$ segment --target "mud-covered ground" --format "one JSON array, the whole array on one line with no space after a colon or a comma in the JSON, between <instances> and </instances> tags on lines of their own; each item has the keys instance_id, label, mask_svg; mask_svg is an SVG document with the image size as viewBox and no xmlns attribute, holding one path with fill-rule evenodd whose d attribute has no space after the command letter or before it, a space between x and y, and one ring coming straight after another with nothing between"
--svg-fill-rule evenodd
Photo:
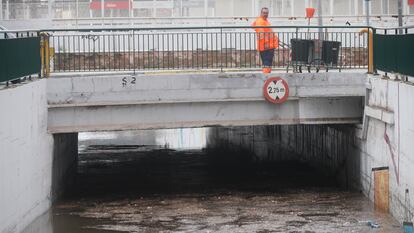
<instances>
[{"instance_id":1,"label":"mud-covered ground","mask_svg":"<svg viewBox=\"0 0 414 233\"><path fill-rule=\"evenodd\" d=\"M82 148L79 158L78 172L75 184L66 197L55 206L52 213L52 233L139 232L329 232L402 232L398 223L388 215L375 212L372 205L362 194L343 190L337 187L333 178L326 176L317 170L297 162L276 162L255 163L251 156L219 151L190 150L176 151L154 146L99 146L90 145ZM379 224L380 228L369 227L368 220Z\"/></svg>"}]
</instances>

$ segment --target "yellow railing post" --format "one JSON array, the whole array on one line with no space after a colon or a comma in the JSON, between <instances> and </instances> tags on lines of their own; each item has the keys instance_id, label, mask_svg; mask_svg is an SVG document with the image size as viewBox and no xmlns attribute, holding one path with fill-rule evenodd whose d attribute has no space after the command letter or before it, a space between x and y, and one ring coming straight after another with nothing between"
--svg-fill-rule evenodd
<instances>
[{"instance_id":1,"label":"yellow railing post","mask_svg":"<svg viewBox=\"0 0 414 233\"><path fill-rule=\"evenodd\" d=\"M40 40L40 49L41 65L41 75L43 76L44 59L44 46L42 34L40 34L41 39Z\"/></svg>"},{"instance_id":2,"label":"yellow railing post","mask_svg":"<svg viewBox=\"0 0 414 233\"><path fill-rule=\"evenodd\" d=\"M50 52L49 35L48 33L43 32L39 35L41 35L41 57L42 73L44 77L49 77L50 75L50 66L51 56Z\"/></svg>"},{"instance_id":3,"label":"yellow railing post","mask_svg":"<svg viewBox=\"0 0 414 233\"><path fill-rule=\"evenodd\" d=\"M368 73L374 73L374 64L373 62L374 58L374 54L373 47L374 49L373 42L373 32L369 28L365 28L360 31L360 35L364 33L368 33L368 48L369 52L368 59Z\"/></svg>"}]
</instances>

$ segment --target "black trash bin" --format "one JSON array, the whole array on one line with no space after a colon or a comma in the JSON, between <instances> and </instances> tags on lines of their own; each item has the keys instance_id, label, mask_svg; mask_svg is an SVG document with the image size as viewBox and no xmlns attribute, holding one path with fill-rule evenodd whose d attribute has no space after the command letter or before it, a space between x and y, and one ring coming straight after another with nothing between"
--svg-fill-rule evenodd
<instances>
[{"instance_id":1,"label":"black trash bin","mask_svg":"<svg viewBox=\"0 0 414 233\"><path fill-rule=\"evenodd\" d=\"M291 39L291 48L292 52L291 53L291 57L293 64L297 63L302 64L308 64L312 62L313 58L314 45L314 41L313 40L295 39Z\"/></svg>"},{"instance_id":2,"label":"black trash bin","mask_svg":"<svg viewBox=\"0 0 414 233\"><path fill-rule=\"evenodd\" d=\"M333 41L323 41L322 44L322 60L326 67L337 67L338 65L339 49L340 51L341 42Z\"/></svg>"}]
</instances>

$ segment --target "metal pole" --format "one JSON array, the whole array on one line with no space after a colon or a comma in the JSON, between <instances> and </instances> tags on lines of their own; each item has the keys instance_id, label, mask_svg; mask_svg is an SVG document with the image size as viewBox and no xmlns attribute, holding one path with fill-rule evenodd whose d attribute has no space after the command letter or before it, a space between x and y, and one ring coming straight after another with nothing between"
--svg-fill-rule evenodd
<instances>
[{"instance_id":1,"label":"metal pole","mask_svg":"<svg viewBox=\"0 0 414 233\"><path fill-rule=\"evenodd\" d=\"M134 2L135 1L131 0L131 17L134 18Z\"/></svg>"},{"instance_id":2,"label":"metal pole","mask_svg":"<svg viewBox=\"0 0 414 233\"><path fill-rule=\"evenodd\" d=\"M360 2L358 0L354 0L354 16L358 16L359 14L358 3Z\"/></svg>"},{"instance_id":3,"label":"metal pole","mask_svg":"<svg viewBox=\"0 0 414 233\"><path fill-rule=\"evenodd\" d=\"M208 14L208 0L204 0L204 9L205 21L205 25L208 26L208 18L207 20ZM233 12L234 10L233 5L231 8ZM233 4L233 0L231 0L231 4Z\"/></svg>"},{"instance_id":4,"label":"metal pole","mask_svg":"<svg viewBox=\"0 0 414 233\"><path fill-rule=\"evenodd\" d=\"M9 20L10 18L9 4L9 0L6 0L6 20Z\"/></svg>"},{"instance_id":5,"label":"metal pole","mask_svg":"<svg viewBox=\"0 0 414 233\"><path fill-rule=\"evenodd\" d=\"M90 6L92 2L92 0L90 0L89 3L89 9L90 7L89 12L89 18L93 18L93 15L92 10Z\"/></svg>"},{"instance_id":6,"label":"metal pole","mask_svg":"<svg viewBox=\"0 0 414 233\"><path fill-rule=\"evenodd\" d=\"M334 0L330 0L329 2L330 8L329 7L330 11L329 13L331 17L332 16L334 15Z\"/></svg>"},{"instance_id":7,"label":"metal pole","mask_svg":"<svg viewBox=\"0 0 414 233\"><path fill-rule=\"evenodd\" d=\"M251 15L253 18L256 14L255 4L255 0L251 0L251 5L252 3L251 7L252 11L251 10Z\"/></svg>"},{"instance_id":8,"label":"metal pole","mask_svg":"<svg viewBox=\"0 0 414 233\"><path fill-rule=\"evenodd\" d=\"M323 29L321 27L323 26L322 9L322 0L318 0L318 26L320 26L319 31L320 36L322 35ZM321 38L322 37L318 38L321 39Z\"/></svg>"},{"instance_id":9,"label":"metal pole","mask_svg":"<svg viewBox=\"0 0 414 233\"><path fill-rule=\"evenodd\" d=\"M365 0L365 4L366 20L367 26L370 26L370 0Z\"/></svg>"},{"instance_id":10,"label":"metal pole","mask_svg":"<svg viewBox=\"0 0 414 233\"><path fill-rule=\"evenodd\" d=\"M105 14L104 16L105 12L105 7L104 9L105 4L105 0L101 0L101 17L104 18Z\"/></svg>"},{"instance_id":11,"label":"metal pole","mask_svg":"<svg viewBox=\"0 0 414 233\"><path fill-rule=\"evenodd\" d=\"M322 29L323 24L323 20L322 15L323 17L322 6L322 0L318 0L317 5L318 3L318 8L317 6L318 12L318 27L319 25L318 34L318 45L317 50L319 51L318 55L315 56L316 59L321 59L322 53L321 54L322 48L322 42L324 38L323 33L323 27Z\"/></svg>"},{"instance_id":12,"label":"metal pole","mask_svg":"<svg viewBox=\"0 0 414 233\"><path fill-rule=\"evenodd\" d=\"M402 27L403 25L403 17L402 19L403 15L402 17L403 11L403 5L402 0L398 0L398 23L399 27ZM399 34L402 34L403 33L402 29L400 29L399 32Z\"/></svg>"},{"instance_id":13,"label":"metal pole","mask_svg":"<svg viewBox=\"0 0 414 233\"><path fill-rule=\"evenodd\" d=\"M204 0L204 16L207 17L208 15L208 1L206 0Z\"/></svg>"},{"instance_id":14,"label":"metal pole","mask_svg":"<svg viewBox=\"0 0 414 233\"><path fill-rule=\"evenodd\" d=\"M234 1L235 0L231 0L231 8L230 6L231 10L231 16L239 16L233 12L235 12Z\"/></svg>"},{"instance_id":15,"label":"metal pole","mask_svg":"<svg viewBox=\"0 0 414 233\"><path fill-rule=\"evenodd\" d=\"M172 1L171 16L172 18L176 18L176 6L174 1Z\"/></svg>"},{"instance_id":16,"label":"metal pole","mask_svg":"<svg viewBox=\"0 0 414 233\"><path fill-rule=\"evenodd\" d=\"M78 20L79 16L79 0L76 0L76 17Z\"/></svg>"},{"instance_id":17,"label":"metal pole","mask_svg":"<svg viewBox=\"0 0 414 233\"><path fill-rule=\"evenodd\" d=\"M254 15L258 14L261 9L259 8L260 6L259 5L259 1L258 0L254 0L254 6L255 12L254 10Z\"/></svg>"},{"instance_id":18,"label":"metal pole","mask_svg":"<svg viewBox=\"0 0 414 233\"><path fill-rule=\"evenodd\" d=\"M22 3L23 15L23 19L26 19L27 17L26 18L27 14L26 5L25 0L22 0L21 5Z\"/></svg>"},{"instance_id":19,"label":"metal pole","mask_svg":"<svg viewBox=\"0 0 414 233\"><path fill-rule=\"evenodd\" d=\"M49 19L53 19L52 14L52 0L48 0L50 1L47 1L47 15Z\"/></svg>"},{"instance_id":20,"label":"metal pole","mask_svg":"<svg viewBox=\"0 0 414 233\"><path fill-rule=\"evenodd\" d=\"M131 18L131 4L130 0L128 0L128 17Z\"/></svg>"},{"instance_id":21,"label":"metal pole","mask_svg":"<svg viewBox=\"0 0 414 233\"><path fill-rule=\"evenodd\" d=\"M3 20L3 0L0 0L0 20Z\"/></svg>"},{"instance_id":22,"label":"metal pole","mask_svg":"<svg viewBox=\"0 0 414 233\"><path fill-rule=\"evenodd\" d=\"M280 16L284 16L285 14L284 15L285 7L285 3L284 5L285 1L283 0L282 0L281 5L281 9L279 17ZM271 1L271 6L272 12L271 16L275 16L273 6L273 1Z\"/></svg>"},{"instance_id":23,"label":"metal pole","mask_svg":"<svg viewBox=\"0 0 414 233\"><path fill-rule=\"evenodd\" d=\"M183 11L183 0L180 0L180 17L183 17L184 16Z\"/></svg>"},{"instance_id":24,"label":"metal pole","mask_svg":"<svg viewBox=\"0 0 414 233\"><path fill-rule=\"evenodd\" d=\"M403 10L405 15L411 14L410 13L410 5L408 5L408 1L404 1L406 2L403 4Z\"/></svg>"},{"instance_id":25,"label":"metal pole","mask_svg":"<svg viewBox=\"0 0 414 233\"><path fill-rule=\"evenodd\" d=\"M154 18L157 17L156 1L157 0L153 0L153 5L152 3L153 7L153 16Z\"/></svg>"}]
</instances>

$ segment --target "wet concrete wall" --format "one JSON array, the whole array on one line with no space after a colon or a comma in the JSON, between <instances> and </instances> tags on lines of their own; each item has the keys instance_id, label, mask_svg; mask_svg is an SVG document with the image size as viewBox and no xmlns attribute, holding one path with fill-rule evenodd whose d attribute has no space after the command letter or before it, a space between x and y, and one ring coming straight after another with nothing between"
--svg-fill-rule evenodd
<instances>
[{"instance_id":1,"label":"wet concrete wall","mask_svg":"<svg viewBox=\"0 0 414 233\"><path fill-rule=\"evenodd\" d=\"M47 132L47 117L46 80L38 80L17 86L0 90L0 167L0 233L20 232L36 218L44 213L50 208L52 200L56 198L64 186L63 181L73 165L76 158L77 148L77 134L58 135L53 136Z\"/></svg>"},{"instance_id":2,"label":"wet concrete wall","mask_svg":"<svg viewBox=\"0 0 414 233\"><path fill-rule=\"evenodd\" d=\"M51 172L52 164L53 137L47 133L47 112L46 89L46 80L40 80L10 88L0 90L0 104L1 108L0 119L0 233L19 232L34 219L49 209L50 205Z\"/></svg>"},{"instance_id":3,"label":"wet concrete wall","mask_svg":"<svg viewBox=\"0 0 414 233\"><path fill-rule=\"evenodd\" d=\"M389 177L390 193L389 197L390 207L390 212L401 222L405 219L413 221L412 215L414 211L413 205L414 201L414 118L414 87L412 84L386 79L379 76L374 76L369 78L368 83L368 104L365 111L367 116L366 127L366 138L364 138L362 130L357 131L355 139L355 144L357 148L359 159L360 175L361 187L365 194L374 200L374 183L372 169L380 167L389 167ZM409 193L406 196L406 189Z\"/></svg>"},{"instance_id":4,"label":"wet concrete wall","mask_svg":"<svg viewBox=\"0 0 414 233\"><path fill-rule=\"evenodd\" d=\"M73 184L76 174L77 169L78 149L78 133L70 133L66 134L53 134L54 142L53 155L52 178L52 201L56 200Z\"/></svg>"},{"instance_id":5,"label":"wet concrete wall","mask_svg":"<svg viewBox=\"0 0 414 233\"><path fill-rule=\"evenodd\" d=\"M352 129L348 126L336 125L338 126L315 125L278 125L272 126L229 127L211 128L208 140L208 145L209 149L228 150L254 154L257 162L276 161L291 161L306 162L330 175L337 177L344 185L348 185L344 175L347 171L346 167L346 163L352 153Z\"/></svg>"},{"instance_id":6,"label":"wet concrete wall","mask_svg":"<svg viewBox=\"0 0 414 233\"><path fill-rule=\"evenodd\" d=\"M281 147L285 150L296 155L298 160L305 162L329 175L335 179L340 186L347 188L355 187L354 181L359 180L349 174L349 170L355 170L358 166L351 166L355 155L353 141L353 125L293 125L291 126L270 126L277 134L273 133L272 140L276 139Z\"/></svg>"}]
</instances>

